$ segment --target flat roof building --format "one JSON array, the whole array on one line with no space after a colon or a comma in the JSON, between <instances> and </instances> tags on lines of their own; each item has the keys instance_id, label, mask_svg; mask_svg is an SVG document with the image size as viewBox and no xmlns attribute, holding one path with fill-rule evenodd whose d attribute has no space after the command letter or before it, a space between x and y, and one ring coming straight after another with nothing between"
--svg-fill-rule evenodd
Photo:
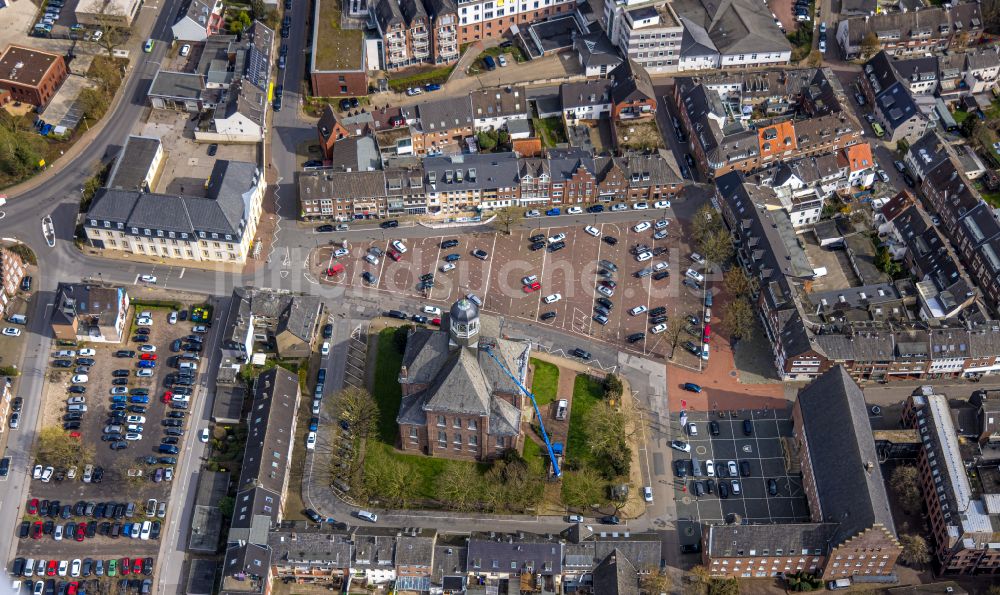
<instances>
[{"instance_id":1,"label":"flat roof building","mask_svg":"<svg viewBox=\"0 0 1000 595\"><path fill-rule=\"evenodd\" d=\"M61 55L40 50L16 45L9 45L0 56L0 106L13 100L41 107L46 105L56 93L68 74L65 62Z\"/></svg>"}]
</instances>

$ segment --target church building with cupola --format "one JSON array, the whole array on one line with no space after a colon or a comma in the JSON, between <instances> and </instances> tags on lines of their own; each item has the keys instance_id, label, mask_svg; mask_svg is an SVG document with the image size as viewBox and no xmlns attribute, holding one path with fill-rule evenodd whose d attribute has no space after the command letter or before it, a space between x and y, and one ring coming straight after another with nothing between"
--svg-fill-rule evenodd
<instances>
[{"instance_id":1,"label":"church building with cupola","mask_svg":"<svg viewBox=\"0 0 1000 595\"><path fill-rule=\"evenodd\" d=\"M400 448L404 451L446 458L483 461L500 456L509 448L521 453L524 445L522 422L530 418L531 402L518 387L516 381L526 386L531 346L530 342L502 338L498 319L489 316L481 317L477 305L465 297L454 303L442 320L440 329L418 328L409 333L399 377L403 398L398 416Z\"/></svg>"}]
</instances>

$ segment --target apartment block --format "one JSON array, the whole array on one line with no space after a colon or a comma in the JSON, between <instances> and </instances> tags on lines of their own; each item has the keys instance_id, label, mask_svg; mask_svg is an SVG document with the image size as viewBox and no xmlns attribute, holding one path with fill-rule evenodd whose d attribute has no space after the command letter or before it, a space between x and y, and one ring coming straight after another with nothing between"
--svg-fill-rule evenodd
<instances>
[{"instance_id":1,"label":"apartment block","mask_svg":"<svg viewBox=\"0 0 1000 595\"><path fill-rule=\"evenodd\" d=\"M861 55L862 42L870 34L875 34L881 49L895 56L920 55L948 49L961 49L978 44L983 32L982 16L978 2L963 2L945 6L853 17L841 20L837 26L836 35L844 59L855 59Z\"/></svg>"},{"instance_id":2,"label":"apartment block","mask_svg":"<svg viewBox=\"0 0 1000 595\"><path fill-rule=\"evenodd\" d=\"M496 39L506 34L514 24L519 26L548 19L555 16L567 15L576 10L576 2L572 0L515 0L508 2L500 2L496 0L457 0L458 30L458 45L481 40Z\"/></svg>"},{"instance_id":3,"label":"apartment block","mask_svg":"<svg viewBox=\"0 0 1000 595\"><path fill-rule=\"evenodd\" d=\"M674 72L678 70L684 28L668 2L657 0L643 2L611 1L604 3L604 23L608 38L627 60L633 60L649 72L655 74Z\"/></svg>"},{"instance_id":4,"label":"apartment block","mask_svg":"<svg viewBox=\"0 0 1000 595\"><path fill-rule=\"evenodd\" d=\"M884 140L893 143L902 140L913 143L934 126L934 122L927 113L921 110L914 98L914 89L920 90L920 74L915 75L916 80L904 74L898 67L908 68L905 63L894 62L887 52L882 51L864 65L861 89L874 108L873 112L876 119L886 130ZM933 84L936 86L936 77Z\"/></svg>"}]
</instances>

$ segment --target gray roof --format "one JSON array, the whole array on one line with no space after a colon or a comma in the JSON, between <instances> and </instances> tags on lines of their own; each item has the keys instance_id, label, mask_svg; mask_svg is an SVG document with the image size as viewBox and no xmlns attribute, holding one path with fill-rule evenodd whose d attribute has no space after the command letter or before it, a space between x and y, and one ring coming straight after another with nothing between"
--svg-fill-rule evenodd
<instances>
[{"instance_id":1,"label":"gray roof","mask_svg":"<svg viewBox=\"0 0 1000 595\"><path fill-rule=\"evenodd\" d=\"M381 169L381 159L375 139L370 136L358 136L338 140L334 145L331 158L331 167L336 170L345 171L369 171Z\"/></svg>"},{"instance_id":2,"label":"gray roof","mask_svg":"<svg viewBox=\"0 0 1000 595\"><path fill-rule=\"evenodd\" d=\"M686 57L693 56L717 56L719 53L714 43L705 28L683 16L679 18L684 26L681 47L681 55Z\"/></svg>"},{"instance_id":3,"label":"gray roof","mask_svg":"<svg viewBox=\"0 0 1000 595\"><path fill-rule=\"evenodd\" d=\"M241 490L249 486L260 486L278 494L283 493L285 475L288 471L294 437L293 430L300 390L298 376L280 367L276 367L261 374L254 383L254 397L249 422L247 442L238 485ZM279 505L276 500L271 517L277 518Z\"/></svg>"},{"instance_id":4,"label":"gray roof","mask_svg":"<svg viewBox=\"0 0 1000 595\"><path fill-rule=\"evenodd\" d=\"M205 80L203 75L196 73L186 73L162 70L158 70L151 84L147 95L180 100L199 100L205 87Z\"/></svg>"},{"instance_id":5,"label":"gray roof","mask_svg":"<svg viewBox=\"0 0 1000 595\"><path fill-rule=\"evenodd\" d=\"M593 571L593 584L594 592L609 595L639 595L638 573L635 567L623 553L615 548Z\"/></svg>"},{"instance_id":6,"label":"gray roof","mask_svg":"<svg viewBox=\"0 0 1000 595\"><path fill-rule=\"evenodd\" d=\"M723 54L788 52L792 48L786 36L778 29L768 11L763 9L760 4L752 0L680 0L671 4L678 17L687 20L705 30L712 42L714 48Z\"/></svg>"},{"instance_id":7,"label":"gray roof","mask_svg":"<svg viewBox=\"0 0 1000 595\"><path fill-rule=\"evenodd\" d=\"M468 556L466 572L471 573L501 572L519 574L531 566L534 573L546 576L554 576L562 574L562 557L563 545L557 540L550 540L534 535L497 535L473 534L468 543Z\"/></svg>"},{"instance_id":8,"label":"gray roof","mask_svg":"<svg viewBox=\"0 0 1000 595\"><path fill-rule=\"evenodd\" d=\"M827 554L829 541L834 535L837 523L788 523L790 524L708 525L702 528L709 533L706 542L706 554L712 559L754 556L758 557L806 555L810 556Z\"/></svg>"},{"instance_id":9,"label":"gray roof","mask_svg":"<svg viewBox=\"0 0 1000 595\"><path fill-rule=\"evenodd\" d=\"M253 163L220 160L215 163L208 185L208 197L199 197L156 194L102 188L97 193L87 213L87 225L96 220L96 227L103 227L102 221L124 224L123 234L144 235L146 229L188 235L177 238L195 240L195 233L206 233L215 241L239 242L250 213L250 191L258 182L259 172Z\"/></svg>"},{"instance_id":10,"label":"gray roof","mask_svg":"<svg viewBox=\"0 0 1000 595\"><path fill-rule=\"evenodd\" d=\"M298 184L300 200L313 200L323 198L341 198L353 200L378 198L386 196L386 185L383 171L366 171L342 172L327 170L300 172Z\"/></svg>"},{"instance_id":11,"label":"gray roof","mask_svg":"<svg viewBox=\"0 0 1000 595\"><path fill-rule=\"evenodd\" d=\"M459 544L447 544L439 543L434 549L433 567L432 574L432 581L436 584L441 585L444 581L445 577L464 577L466 572L467 562L467 546Z\"/></svg>"},{"instance_id":12,"label":"gray roof","mask_svg":"<svg viewBox=\"0 0 1000 595\"><path fill-rule=\"evenodd\" d=\"M403 383L422 384L428 384L437 376L447 360L449 352L449 337L447 332L424 328L418 328L411 332L408 338L403 356L402 365L407 369L407 375Z\"/></svg>"},{"instance_id":13,"label":"gray roof","mask_svg":"<svg viewBox=\"0 0 1000 595\"><path fill-rule=\"evenodd\" d=\"M971 71L994 68L1000 63L1000 47L996 46L976 49L965 54L967 69Z\"/></svg>"},{"instance_id":14,"label":"gray roof","mask_svg":"<svg viewBox=\"0 0 1000 595\"><path fill-rule=\"evenodd\" d=\"M801 410L802 428L807 444L807 452L818 497L820 510L812 511L814 517L821 517L824 521L839 524L832 542L835 546L872 527L881 526L895 537L895 530L871 430L863 392L843 366L837 365L818 377L798 393L797 403Z\"/></svg>"},{"instance_id":15,"label":"gray roof","mask_svg":"<svg viewBox=\"0 0 1000 595\"><path fill-rule=\"evenodd\" d=\"M961 25L961 30L968 30L974 26L982 28L982 18L978 2L965 2L955 6L950 10L940 7L928 7L918 10L909 10L905 12L888 12L876 15L852 17L847 19L849 44L857 48L869 32L898 34L898 39L892 40L898 44L905 44L923 31L928 32L931 39L948 36ZM948 27L942 32L941 26Z\"/></svg>"},{"instance_id":16,"label":"gray roof","mask_svg":"<svg viewBox=\"0 0 1000 595\"><path fill-rule=\"evenodd\" d=\"M420 536L404 535L396 538L396 544L394 561L396 566L421 567L431 568L433 563L434 549L436 541L436 535Z\"/></svg>"},{"instance_id":17,"label":"gray roof","mask_svg":"<svg viewBox=\"0 0 1000 595\"><path fill-rule=\"evenodd\" d=\"M457 128L473 127L473 111L469 95L453 97L423 102L415 105L419 118L421 130L426 133L433 132L440 132ZM407 119L411 119L411 109L404 109Z\"/></svg>"},{"instance_id":18,"label":"gray roof","mask_svg":"<svg viewBox=\"0 0 1000 595\"><path fill-rule=\"evenodd\" d=\"M525 88L520 86L486 89L470 93L470 97L473 117L477 119L484 119L502 117L519 117L523 118L527 116L527 100ZM423 111L421 116L423 122Z\"/></svg>"},{"instance_id":19,"label":"gray roof","mask_svg":"<svg viewBox=\"0 0 1000 595\"><path fill-rule=\"evenodd\" d=\"M424 158L423 163L427 192L449 192L516 187L519 183L518 172L518 159L515 153L483 153L468 155L456 155Z\"/></svg>"},{"instance_id":20,"label":"gray roof","mask_svg":"<svg viewBox=\"0 0 1000 595\"><path fill-rule=\"evenodd\" d=\"M487 415L490 411L491 398L489 388L483 375L478 368L478 361L472 350L461 348L452 351L445 365L438 374L436 380L427 390L423 407L425 411L463 413L482 415Z\"/></svg>"},{"instance_id":21,"label":"gray roof","mask_svg":"<svg viewBox=\"0 0 1000 595\"><path fill-rule=\"evenodd\" d=\"M145 186L145 179L153 165L153 161L161 145L160 139L136 135L130 135L123 146L106 182L106 187L123 190L149 190Z\"/></svg>"},{"instance_id":22,"label":"gray roof","mask_svg":"<svg viewBox=\"0 0 1000 595\"><path fill-rule=\"evenodd\" d=\"M563 109L570 109L578 107L593 106L610 103L610 88L612 83L610 79L602 78L598 79L589 79L584 81L563 83L560 87L560 93Z\"/></svg>"},{"instance_id":23,"label":"gray roof","mask_svg":"<svg viewBox=\"0 0 1000 595\"><path fill-rule=\"evenodd\" d=\"M621 63L622 59L617 50L603 31L599 30L592 33L576 37L574 41L574 48L580 56L584 67L615 66Z\"/></svg>"},{"instance_id":24,"label":"gray roof","mask_svg":"<svg viewBox=\"0 0 1000 595\"><path fill-rule=\"evenodd\" d=\"M268 545L272 551L272 563L278 565L304 563L339 569L348 569L352 564L354 548L351 533L337 531L329 524L287 527L285 522L280 528L271 531L268 537Z\"/></svg>"},{"instance_id":25,"label":"gray roof","mask_svg":"<svg viewBox=\"0 0 1000 595\"><path fill-rule=\"evenodd\" d=\"M569 148L567 149L550 149L547 154L548 158L549 170L553 183L560 183L571 178L581 167L592 174L596 174L596 166L591 152L580 148Z\"/></svg>"}]
</instances>

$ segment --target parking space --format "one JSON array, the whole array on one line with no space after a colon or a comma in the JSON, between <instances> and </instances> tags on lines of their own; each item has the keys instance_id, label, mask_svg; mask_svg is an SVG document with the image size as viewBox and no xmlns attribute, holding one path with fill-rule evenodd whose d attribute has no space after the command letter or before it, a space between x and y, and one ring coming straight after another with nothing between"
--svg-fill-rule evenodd
<instances>
[{"instance_id":1,"label":"parking space","mask_svg":"<svg viewBox=\"0 0 1000 595\"><path fill-rule=\"evenodd\" d=\"M197 369L182 371L176 367L200 364L201 321L190 320L189 312L210 318L203 308L175 311L169 308L139 305L128 312L128 336L120 343L72 345L62 341L53 351L44 391L42 431L55 443L67 440L80 442L80 456L75 465L41 460L43 478L51 465L51 480L33 479L28 502L22 504L22 523L28 522L30 536L19 526L18 556L52 559L71 559L97 556L107 559L126 556L153 556L159 548L159 533L170 509L168 505L177 455L182 445ZM42 530L35 536L35 526Z\"/></svg>"},{"instance_id":2,"label":"parking space","mask_svg":"<svg viewBox=\"0 0 1000 595\"><path fill-rule=\"evenodd\" d=\"M711 412L691 412L686 415L686 423L696 426L696 435L677 425L691 449L689 453L674 451L674 485L677 495L679 517L710 523L733 522L737 517L745 523L758 524L805 522L809 521L809 511L798 470L786 464L785 443L792 440L793 430L789 409L779 410L758 410ZM686 477L678 477L677 462L685 467ZM752 427L749 435L744 430L744 420L750 420ZM715 470L709 474L709 462Z\"/></svg>"}]
</instances>

